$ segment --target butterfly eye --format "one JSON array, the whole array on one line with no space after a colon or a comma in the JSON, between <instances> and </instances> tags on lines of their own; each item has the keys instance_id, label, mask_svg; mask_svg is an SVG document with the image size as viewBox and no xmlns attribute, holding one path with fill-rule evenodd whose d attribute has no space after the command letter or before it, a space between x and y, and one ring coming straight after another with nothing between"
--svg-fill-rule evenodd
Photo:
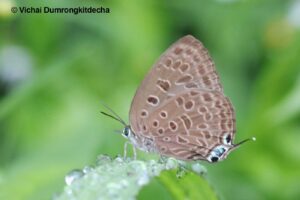
<instances>
[{"instance_id":1,"label":"butterfly eye","mask_svg":"<svg viewBox=\"0 0 300 200\"><path fill-rule=\"evenodd\" d=\"M129 137L130 133L130 128L129 127L125 127L123 131L123 136L125 137Z\"/></svg>"}]
</instances>

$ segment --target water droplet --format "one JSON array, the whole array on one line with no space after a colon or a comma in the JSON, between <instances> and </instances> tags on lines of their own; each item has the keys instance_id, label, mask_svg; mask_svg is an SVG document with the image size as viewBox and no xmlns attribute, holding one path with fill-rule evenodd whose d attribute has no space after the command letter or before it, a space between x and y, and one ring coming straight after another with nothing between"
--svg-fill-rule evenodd
<instances>
[{"instance_id":1,"label":"water droplet","mask_svg":"<svg viewBox=\"0 0 300 200\"><path fill-rule=\"evenodd\" d=\"M206 173L207 171L205 167L199 163L196 163L191 165L191 169L196 173L200 175L202 175Z\"/></svg>"},{"instance_id":2,"label":"water droplet","mask_svg":"<svg viewBox=\"0 0 300 200\"><path fill-rule=\"evenodd\" d=\"M84 173L81 171L83 170L75 169L71 171L65 176L65 181L67 185L71 185L74 181L80 179L83 175L84 177Z\"/></svg>"},{"instance_id":3,"label":"water droplet","mask_svg":"<svg viewBox=\"0 0 300 200\"><path fill-rule=\"evenodd\" d=\"M148 173L142 173L139 177L137 181L137 184L141 186L146 185L149 181L150 179L148 175L146 174Z\"/></svg>"},{"instance_id":4,"label":"water droplet","mask_svg":"<svg viewBox=\"0 0 300 200\"><path fill-rule=\"evenodd\" d=\"M111 162L111 158L107 155L102 155L102 154L98 156L96 160L96 165L98 165L98 166L106 164Z\"/></svg>"},{"instance_id":5,"label":"water droplet","mask_svg":"<svg viewBox=\"0 0 300 200\"><path fill-rule=\"evenodd\" d=\"M166 162L165 167L167 170L173 169L177 167L178 167L178 163L176 159L172 158L168 158Z\"/></svg>"},{"instance_id":6,"label":"water droplet","mask_svg":"<svg viewBox=\"0 0 300 200\"><path fill-rule=\"evenodd\" d=\"M124 161L123 157L119 155L118 154L114 160L115 161L119 163L123 163Z\"/></svg>"},{"instance_id":7,"label":"water droplet","mask_svg":"<svg viewBox=\"0 0 300 200\"><path fill-rule=\"evenodd\" d=\"M149 167L148 167L150 170L150 175L158 176L163 169L163 165L160 164L153 160L150 160L148 163Z\"/></svg>"},{"instance_id":8,"label":"water droplet","mask_svg":"<svg viewBox=\"0 0 300 200\"><path fill-rule=\"evenodd\" d=\"M124 179L120 181L120 185L124 186L123 187L123 188L127 188L129 186L129 182L126 180Z\"/></svg>"},{"instance_id":9,"label":"water droplet","mask_svg":"<svg viewBox=\"0 0 300 200\"><path fill-rule=\"evenodd\" d=\"M136 173L140 171L146 171L146 167L144 163L141 161L136 160L131 162L130 162L128 166L128 171L130 171L134 173Z\"/></svg>"},{"instance_id":10,"label":"water droplet","mask_svg":"<svg viewBox=\"0 0 300 200\"><path fill-rule=\"evenodd\" d=\"M82 171L83 171L84 174L86 174L93 171L95 169L91 166L85 166Z\"/></svg>"}]
</instances>

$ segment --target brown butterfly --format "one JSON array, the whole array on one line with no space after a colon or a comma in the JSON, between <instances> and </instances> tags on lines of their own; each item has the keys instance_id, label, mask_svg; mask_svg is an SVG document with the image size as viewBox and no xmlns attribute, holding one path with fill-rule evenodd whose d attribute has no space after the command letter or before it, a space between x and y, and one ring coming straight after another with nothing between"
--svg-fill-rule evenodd
<instances>
[{"instance_id":1,"label":"brown butterfly","mask_svg":"<svg viewBox=\"0 0 300 200\"><path fill-rule=\"evenodd\" d=\"M168 48L154 65L137 90L132 102L129 116L131 125L127 125L116 113L112 111L115 117L105 113L121 122L125 127L122 134L137 148L147 152L154 152L164 156L174 157L181 160L205 160L211 162L217 162L225 159L229 153L243 143L255 138L247 139L237 144L233 144L236 129L234 109L230 101L224 94L214 63L202 43L191 35L187 35L176 42Z\"/></svg>"}]
</instances>

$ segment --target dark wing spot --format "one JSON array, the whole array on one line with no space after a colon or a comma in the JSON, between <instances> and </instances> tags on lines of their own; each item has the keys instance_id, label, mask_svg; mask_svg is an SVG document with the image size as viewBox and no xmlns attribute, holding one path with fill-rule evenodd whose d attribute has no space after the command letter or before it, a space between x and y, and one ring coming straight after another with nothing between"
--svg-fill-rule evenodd
<instances>
[{"instance_id":1,"label":"dark wing spot","mask_svg":"<svg viewBox=\"0 0 300 200\"><path fill-rule=\"evenodd\" d=\"M189 101L185 103L185 106L186 110L189 110L193 108L194 104L194 102L193 101Z\"/></svg>"},{"instance_id":2,"label":"dark wing spot","mask_svg":"<svg viewBox=\"0 0 300 200\"><path fill-rule=\"evenodd\" d=\"M172 62L171 58L167 58L165 62L165 65L168 67L170 67L172 63Z\"/></svg>"},{"instance_id":3,"label":"dark wing spot","mask_svg":"<svg viewBox=\"0 0 300 200\"><path fill-rule=\"evenodd\" d=\"M202 95L204 96L203 97L204 101L210 102L211 100L212 102L212 99L210 95L211 94L206 93Z\"/></svg>"},{"instance_id":4,"label":"dark wing spot","mask_svg":"<svg viewBox=\"0 0 300 200\"><path fill-rule=\"evenodd\" d=\"M179 54L183 51L183 49L179 47L177 47L174 51L174 53L178 55Z\"/></svg>"},{"instance_id":5,"label":"dark wing spot","mask_svg":"<svg viewBox=\"0 0 300 200\"><path fill-rule=\"evenodd\" d=\"M200 64L198 67L198 71L199 75L203 75L207 72L206 71L203 64Z\"/></svg>"},{"instance_id":6,"label":"dark wing spot","mask_svg":"<svg viewBox=\"0 0 300 200\"><path fill-rule=\"evenodd\" d=\"M180 106L183 104L184 99L182 97L178 97L176 100L177 105Z\"/></svg>"},{"instance_id":7,"label":"dark wing spot","mask_svg":"<svg viewBox=\"0 0 300 200\"><path fill-rule=\"evenodd\" d=\"M206 107L202 106L197 110L201 113L204 113L208 111L208 109Z\"/></svg>"},{"instance_id":8,"label":"dark wing spot","mask_svg":"<svg viewBox=\"0 0 300 200\"><path fill-rule=\"evenodd\" d=\"M172 68L176 70L181 64L182 62L179 60L178 60L173 64Z\"/></svg>"},{"instance_id":9,"label":"dark wing spot","mask_svg":"<svg viewBox=\"0 0 300 200\"><path fill-rule=\"evenodd\" d=\"M186 75L182 77L175 82L178 84L186 83L192 80L192 76L190 75Z\"/></svg>"},{"instance_id":10,"label":"dark wing spot","mask_svg":"<svg viewBox=\"0 0 300 200\"><path fill-rule=\"evenodd\" d=\"M190 94L191 96L195 96L199 94L199 93L195 91L191 91Z\"/></svg>"},{"instance_id":11,"label":"dark wing spot","mask_svg":"<svg viewBox=\"0 0 300 200\"><path fill-rule=\"evenodd\" d=\"M206 81L204 81L204 84L208 86L211 86L212 84L212 83L209 79Z\"/></svg>"},{"instance_id":12,"label":"dark wing spot","mask_svg":"<svg viewBox=\"0 0 300 200\"><path fill-rule=\"evenodd\" d=\"M163 137L163 141L167 142L171 141L171 138L169 137Z\"/></svg>"},{"instance_id":13,"label":"dark wing spot","mask_svg":"<svg viewBox=\"0 0 300 200\"><path fill-rule=\"evenodd\" d=\"M153 123L153 127L158 127L159 123L156 119Z\"/></svg>"},{"instance_id":14,"label":"dark wing spot","mask_svg":"<svg viewBox=\"0 0 300 200\"><path fill-rule=\"evenodd\" d=\"M148 112L146 110L142 110L141 114L141 118L142 116L143 118L148 116Z\"/></svg>"},{"instance_id":15,"label":"dark wing spot","mask_svg":"<svg viewBox=\"0 0 300 200\"><path fill-rule=\"evenodd\" d=\"M170 86L170 85L169 81L164 80L160 80L160 78L157 82L157 86L162 90L165 92L167 92L169 90Z\"/></svg>"},{"instance_id":16,"label":"dark wing spot","mask_svg":"<svg viewBox=\"0 0 300 200\"><path fill-rule=\"evenodd\" d=\"M174 131L175 130L177 129L177 125L176 122L172 121L169 122L170 129Z\"/></svg>"},{"instance_id":17,"label":"dark wing spot","mask_svg":"<svg viewBox=\"0 0 300 200\"><path fill-rule=\"evenodd\" d=\"M158 97L154 96L149 96L147 100L149 104L156 105L157 105L159 101Z\"/></svg>"},{"instance_id":18,"label":"dark wing spot","mask_svg":"<svg viewBox=\"0 0 300 200\"><path fill-rule=\"evenodd\" d=\"M185 63L183 64L179 67L179 69L182 73L188 70L189 68L189 64Z\"/></svg>"},{"instance_id":19,"label":"dark wing spot","mask_svg":"<svg viewBox=\"0 0 300 200\"><path fill-rule=\"evenodd\" d=\"M159 130L158 128L158 132L161 136L164 132L164 131L161 127Z\"/></svg>"},{"instance_id":20,"label":"dark wing spot","mask_svg":"<svg viewBox=\"0 0 300 200\"><path fill-rule=\"evenodd\" d=\"M166 118L167 116L167 112L163 111L162 112L161 110L160 115L162 118Z\"/></svg>"},{"instance_id":21,"label":"dark wing spot","mask_svg":"<svg viewBox=\"0 0 300 200\"><path fill-rule=\"evenodd\" d=\"M143 125L143 130L146 131L147 131L147 126L145 125Z\"/></svg>"},{"instance_id":22,"label":"dark wing spot","mask_svg":"<svg viewBox=\"0 0 300 200\"><path fill-rule=\"evenodd\" d=\"M167 151L167 147L163 146L161 146L160 149L161 152L166 152Z\"/></svg>"},{"instance_id":23,"label":"dark wing spot","mask_svg":"<svg viewBox=\"0 0 300 200\"><path fill-rule=\"evenodd\" d=\"M189 119L187 115L183 115L179 118L181 118L186 128L189 129L191 128L192 124L191 120Z\"/></svg>"},{"instance_id":24,"label":"dark wing spot","mask_svg":"<svg viewBox=\"0 0 300 200\"><path fill-rule=\"evenodd\" d=\"M211 80L208 76L204 76L203 79L203 83L206 85L210 86L212 84ZM216 77L215 79L217 79Z\"/></svg>"},{"instance_id":25,"label":"dark wing spot","mask_svg":"<svg viewBox=\"0 0 300 200\"><path fill-rule=\"evenodd\" d=\"M209 78L208 76L207 76L205 76L202 78L204 82L210 79Z\"/></svg>"},{"instance_id":26,"label":"dark wing spot","mask_svg":"<svg viewBox=\"0 0 300 200\"><path fill-rule=\"evenodd\" d=\"M179 136L177 136L177 142L181 144L185 144L188 143L188 140L185 139Z\"/></svg>"},{"instance_id":27,"label":"dark wing spot","mask_svg":"<svg viewBox=\"0 0 300 200\"><path fill-rule=\"evenodd\" d=\"M223 112L221 112L220 115L221 119L223 119L227 118L226 114Z\"/></svg>"}]
</instances>

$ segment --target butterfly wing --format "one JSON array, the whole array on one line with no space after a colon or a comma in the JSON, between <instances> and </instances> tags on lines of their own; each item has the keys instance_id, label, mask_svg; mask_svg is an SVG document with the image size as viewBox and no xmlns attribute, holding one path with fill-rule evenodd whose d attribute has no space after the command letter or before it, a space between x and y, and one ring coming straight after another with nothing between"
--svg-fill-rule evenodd
<instances>
[{"instance_id":1,"label":"butterfly wing","mask_svg":"<svg viewBox=\"0 0 300 200\"><path fill-rule=\"evenodd\" d=\"M203 44L192 36L188 35L175 42L159 59L147 75L138 89L132 102L130 113L130 126L134 133L143 137L152 138L157 146L168 146L169 144L163 140L163 136L172 135L171 140L178 142L178 136L182 136L193 135L184 146L195 145L201 146L205 145L206 149L210 149L212 144L207 137L207 131L211 138L224 138L224 134L230 135L230 139L233 140L235 129L235 118L232 106L229 100L224 96L222 87L213 62ZM196 140L201 140L210 144L198 144ZM206 126L205 131L200 128L201 125ZM176 131L171 129L177 126ZM213 139L210 141L221 141ZM185 127L190 123L190 127Z\"/></svg>"},{"instance_id":2,"label":"butterfly wing","mask_svg":"<svg viewBox=\"0 0 300 200\"><path fill-rule=\"evenodd\" d=\"M235 130L235 119L233 109L228 99L221 92L213 91L190 90L184 92L168 102L158 110L156 110L149 116L148 120L145 120L141 123L148 128L148 132L143 132L154 139L157 149L163 154L170 154L174 157L184 160L192 159L196 160L208 157L212 149L221 144L231 144ZM168 116L164 118L161 115L162 112L166 112ZM181 149L183 146L188 148Z\"/></svg>"}]
</instances>

